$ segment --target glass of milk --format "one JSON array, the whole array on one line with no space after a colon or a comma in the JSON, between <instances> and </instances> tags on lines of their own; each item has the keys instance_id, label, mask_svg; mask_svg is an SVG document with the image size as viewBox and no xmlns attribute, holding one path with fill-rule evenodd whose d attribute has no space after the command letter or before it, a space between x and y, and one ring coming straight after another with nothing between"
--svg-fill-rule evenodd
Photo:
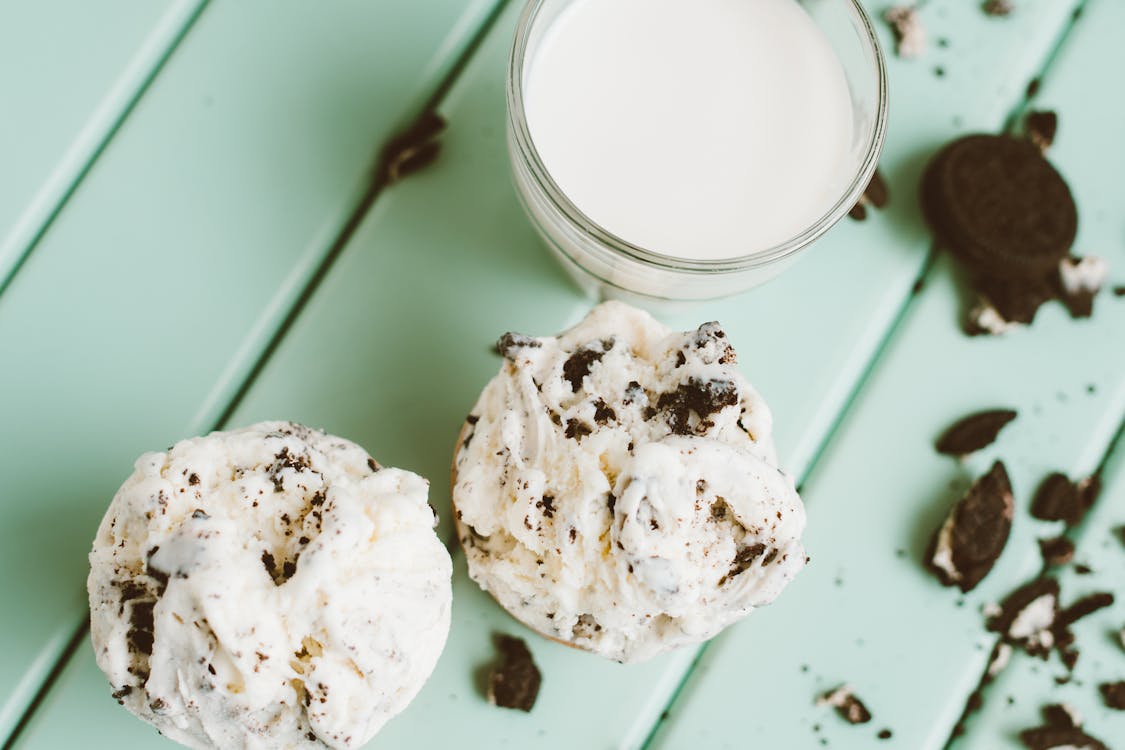
<instances>
[{"instance_id":1,"label":"glass of milk","mask_svg":"<svg viewBox=\"0 0 1125 750\"><path fill-rule=\"evenodd\" d=\"M700 300L735 294L771 279L850 210L863 192L877 164L886 129L887 103L885 64L872 26L857 0L530 0L518 24L507 77L508 136L515 186L528 215L552 251L585 289L596 295L645 302Z\"/></svg>"}]
</instances>

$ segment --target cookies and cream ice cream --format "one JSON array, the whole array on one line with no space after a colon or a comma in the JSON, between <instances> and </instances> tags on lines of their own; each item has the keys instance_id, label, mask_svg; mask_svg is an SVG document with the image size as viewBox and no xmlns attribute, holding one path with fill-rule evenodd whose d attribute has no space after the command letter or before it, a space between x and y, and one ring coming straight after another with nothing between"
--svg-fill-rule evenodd
<instances>
[{"instance_id":1,"label":"cookies and cream ice cream","mask_svg":"<svg viewBox=\"0 0 1125 750\"><path fill-rule=\"evenodd\" d=\"M807 561L800 541L806 517L792 480L777 467L768 407L735 367L735 353L717 322L686 333L674 332L645 313L616 301L596 307L580 324L557 337L503 336L498 345L505 359L499 374L485 388L465 425L455 459L454 510L471 576L514 616L545 635L619 661L639 661L678 646L705 640L761 605L771 602Z\"/></svg>"},{"instance_id":2,"label":"cookies and cream ice cream","mask_svg":"<svg viewBox=\"0 0 1125 750\"><path fill-rule=\"evenodd\" d=\"M449 631L451 598L451 561L434 531L436 516L427 502L428 482L411 472L381 467L354 443L291 423L272 422L180 442L166 452L143 454L107 511L90 554L89 589L92 639L98 663L111 682L115 697L128 709L176 741L193 748L263 749L361 746L410 702L432 671Z\"/></svg>"}]
</instances>

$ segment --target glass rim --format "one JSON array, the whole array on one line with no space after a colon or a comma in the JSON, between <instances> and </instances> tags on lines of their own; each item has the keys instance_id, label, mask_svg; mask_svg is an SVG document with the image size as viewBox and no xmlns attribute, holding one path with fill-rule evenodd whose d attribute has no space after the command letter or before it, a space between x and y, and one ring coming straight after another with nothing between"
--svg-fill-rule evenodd
<instances>
[{"instance_id":1,"label":"glass rim","mask_svg":"<svg viewBox=\"0 0 1125 750\"><path fill-rule=\"evenodd\" d=\"M849 212L859 200L871 180L879 161L885 140L888 116L888 89L886 63L882 48L870 18L858 0L843 0L865 36L873 57L877 83L877 100L874 126L857 173L842 195L828 210L802 232L778 244L743 255L717 259L690 259L669 255L641 247L604 228L575 205L552 178L542 161L532 139L525 114L522 73L527 54L531 29L547 0L528 0L518 20L514 41L509 55L506 86L509 132L528 168L529 174L539 188L569 222L611 250L651 267L690 273L708 273L742 271L771 264L787 257L806 247L825 233Z\"/></svg>"}]
</instances>

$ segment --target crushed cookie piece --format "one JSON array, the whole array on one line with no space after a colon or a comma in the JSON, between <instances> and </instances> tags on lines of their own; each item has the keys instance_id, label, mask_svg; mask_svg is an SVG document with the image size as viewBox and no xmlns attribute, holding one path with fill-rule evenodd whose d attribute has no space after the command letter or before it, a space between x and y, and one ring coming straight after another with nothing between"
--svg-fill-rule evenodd
<instances>
[{"instance_id":1,"label":"crushed cookie piece","mask_svg":"<svg viewBox=\"0 0 1125 750\"><path fill-rule=\"evenodd\" d=\"M1011 409L993 409L974 413L962 418L948 428L937 441L935 447L938 452L947 455L962 457L980 450L994 442L1002 429L1017 417L1018 413Z\"/></svg>"},{"instance_id":2,"label":"crushed cookie piece","mask_svg":"<svg viewBox=\"0 0 1125 750\"><path fill-rule=\"evenodd\" d=\"M1013 4L1011 0L985 0L982 7L985 13L991 16L1002 17L1010 15L1014 9Z\"/></svg>"},{"instance_id":3,"label":"crushed cookie piece","mask_svg":"<svg viewBox=\"0 0 1125 750\"><path fill-rule=\"evenodd\" d=\"M884 12L883 18L892 28L895 38L897 56L904 58L918 58L926 51L927 32L914 5L892 6Z\"/></svg>"},{"instance_id":4,"label":"crushed cookie piece","mask_svg":"<svg viewBox=\"0 0 1125 750\"><path fill-rule=\"evenodd\" d=\"M1008 540L1014 515L1014 499L1006 470L1002 462L996 462L990 471L975 482L950 512L943 524L935 531L926 558L927 565L944 586L957 586L964 592L971 591L986 576L1000 556Z\"/></svg>"},{"instance_id":5,"label":"crushed cookie piece","mask_svg":"<svg viewBox=\"0 0 1125 750\"><path fill-rule=\"evenodd\" d=\"M867 723L872 719L872 715L865 705L855 694L851 687L847 685L842 685L832 690L828 691L819 697L817 701L818 705L829 705L835 708L837 712L844 720L853 725Z\"/></svg>"},{"instance_id":6,"label":"crushed cookie piece","mask_svg":"<svg viewBox=\"0 0 1125 750\"><path fill-rule=\"evenodd\" d=\"M1024 121L1024 126L1027 138L1045 154L1053 143L1057 133L1058 125L1058 115L1053 111L1033 111L1028 113Z\"/></svg>"},{"instance_id":7,"label":"crushed cookie piece","mask_svg":"<svg viewBox=\"0 0 1125 750\"><path fill-rule=\"evenodd\" d=\"M489 678L488 699L493 705L530 712L534 706L541 684L541 675L525 642L517 637L501 634L496 634L493 639L501 657L501 663L492 670Z\"/></svg>"},{"instance_id":8,"label":"crushed cookie piece","mask_svg":"<svg viewBox=\"0 0 1125 750\"><path fill-rule=\"evenodd\" d=\"M1041 553L1045 564L1049 566L1058 566L1067 564L1074 559L1075 551L1075 545L1070 539L1061 536L1052 538L1038 540Z\"/></svg>"},{"instance_id":9,"label":"crushed cookie piece","mask_svg":"<svg viewBox=\"0 0 1125 750\"><path fill-rule=\"evenodd\" d=\"M380 188L389 186L409 175L417 172L434 162L440 153L441 143L437 138L446 127L446 119L429 109L406 130L390 139L381 151L375 177L375 185Z\"/></svg>"},{"instance_id":10,"label":"crushed cookie piece","mask_svg":"<svg viewBox=\"0 0 1125 750\"><path fill-rule=\"evenodd\" d=\"M529 336L513 332L509 332L502 335L497 342L495 346L497 352L506 359L513 360L517 357L522 350L528 349L541 348L543 344L539 340Z\"/></svg>"}]
</instances>

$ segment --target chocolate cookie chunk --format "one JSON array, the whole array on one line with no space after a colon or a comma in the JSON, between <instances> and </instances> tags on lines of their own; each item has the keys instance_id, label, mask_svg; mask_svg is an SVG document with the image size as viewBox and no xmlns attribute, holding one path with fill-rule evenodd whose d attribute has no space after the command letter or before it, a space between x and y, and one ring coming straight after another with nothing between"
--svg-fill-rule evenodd
<instances>
[{"instance_id":1,"label":"chocolate cookie chunk","mask_svg":"<svg viewBox=\"0 0 1125 750\"><path fill-rule=\"evenodd\" d=\"M1017 412L1009 409L995 409L971 414L959 420L945 431L936 443L936 449L939 453L956 456L963 456L984 448L994 442L1001 430L1017 416Z\"/></svg>"},{"instance_id":2,"label":"chocolate cookie chunk","mask_svg":"<svg viewBox=\"0 0 1125 750\"><path fill-rule=\"evenodd\" d=\"M936 531L927 556L927 564L944 586L957 586L964 592L970 591L985 577L1001 554L1008 538L1014 513L1014 501L1007 472L1002 462L996 462L990 471L975 482L952 510L940 528Z\"/></svg>"},{"instance_id":3,"label":"chocolate cookie chunk","mask_svg":"<svg viewBox=\"0 0 1125 750\"><path fill-rule=\"evenodd\" d=\"M981 134L966 136L948 145L932 160L923 179L922 200L925 215L941 242L970 268L986 276L1014 279L1046 279L1072 246L1077 230L1077 208L1066 182L1031 142L1009 136Z\"/></svg>"},{"instance_id":4,"label":"chocolate cookie chunk","mask_svg":"<svg viewBox=\"0 0 1125 750\"><path fill-rule=\"evenodd\" d=\"M1054 633L1060 592L1058 580L1048 577L1042 577L1025 584L1009 594L989 618L986 624L988 630L999 633L1006 641L1025 650L1030 654L1045 657L1055 645Z\"/></svg>"},{"instance_id":5,"label":"chocolate cookie chunk","mask_svg":"<svg viewBox=\"0 0 1125 750\"><path fill-rule=\"evenodd\" d=\"M1022 743L1030 750L1110 750L1107 746L1099 740L1074 727L1056 727L1046 726L1022 731L1019 736Z\"/></svg>"},{"instance_id":6,"label":"chocolate cookie chunk","mask_svg":"<svg viewBox=\"0 0 1125 750\"><path fill-rule=\"evenodd\" d=\"M1103 698L1105 705L1116 710L1125 710L1125 680L1112 683L1104 683L1099 686L1099 690Z\"/></svg>"},{"instance_id":7,"label":"chocolate cookie chunk","mask_svg":"<svg viewBox=\"0 0 1125 750\"><path fill-rule=\"evenodd\" d=\"M1100 489L1100 483L1096 475L1077 483L1072 482L1065 475L1055 472L1045 478L1037 491L1031 507L1031 515L1039 520L1062 521L1069 526L1078 524L1095 502Z\"/></svg>"},{"instance_id":8,"label":"chocolate cookie chunk","mask_svg":"<svg viewBox=\"0 0 1125 750\"><path fill-rule=\"evenodd\" d=\"M833 706L842 718L850 724L863 724L871 721L872 715L865 705L855 694L849 686L843 685L825 693L818 698L818 703Z\"/></svg>"},{"instance_id":9,"label":"chocolate cookie chunk","mask_svg":"<svg viewBox=\"0 0 1125 750\"><path fill-rule=\"evenodd\" d=\"M541 682L541 675L524 641L516 637L499 634L494 639L502 658L502 663L491 671L489 681L488 700L497 706L530 712L536 700Z\"/></svg>"}]
</instances>

